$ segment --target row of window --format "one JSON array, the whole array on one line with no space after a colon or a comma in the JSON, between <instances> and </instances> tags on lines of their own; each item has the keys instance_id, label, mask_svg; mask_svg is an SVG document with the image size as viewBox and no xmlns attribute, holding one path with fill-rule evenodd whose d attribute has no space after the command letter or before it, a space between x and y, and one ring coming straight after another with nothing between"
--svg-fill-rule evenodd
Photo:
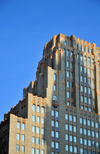
<instances>
[{"instance_id":1,"label":"row of window","mask_svg":"<svg viewBox=\"0 0 100 154\"><path fill-rule=\"evenodd\" d=\"M94 64L94 59L92 57L92 60L89 56L88 58L88 62L90 65L90 61L93 66ZM83 55L81 54L79 58L79 53L77 53L77 59L81 58L80 59L80 61L83 61ZM88 57L84 56L84 62L87 62L87 58Z\"/></svg>"},{"instance_id":2,"label":"row of window","mask_svg":"<svg viewBox=\"0 0 100 154\"><path fill-rule=\"evenodd\" d=\"M57 132L51 131L51 136L53 137L56 136L54 137L59 138L59 132Z\"/></svg>"},{"instance_id":3,"label":"row of window","mask_svg":"<svg viewBox=\"0 0 100 154\"><path fill-rule=\"evenodd\" d=\"M36 116L32 115L32 121L34 121L35 122L36 121L37 123L40 123L40 117L37 116L37 118L36 118ZM41 118L41 123L44 124L44 118ZM36 120L37 119L37 120Z\"/></svg>"},{"instance_id":4,"label":"row of window","mask_svg":"<svg viewBox=\"0 0 100 154\"><path fill-rule=\"evenodd\" d=\"M23 133L21 136L18 132L16 135L16 140L20 140L20 135L21 137L21 141L25 141L25 135Z\"/></svg>"},{"instance_id":5,"label":"row of window","mask_svg":"<svg viewBox=\"0 0 100 154\"><path fill-rule=\"evenodd\" d=\"M92 150L87 151L89 150L84 150L82 149L84 148L80 148L80 154L83 154L83 150L84 151L84 154L99 154L97 151L97 153L95 152L90 151Z\"/></svg>"},{"instance_id":6,"label":"row of window","mask_svg":"<svg viewBox=\"0 0 100 154\"><path fill-rule=\"evenodd\" d=\"M42 150L36 149L36 153L35 152L35 148L32 148L32 154L40 154L44 154L44 150Z\"/></svg>"},{"instance_id":7,"label":"row of window","mask_svg":"<svg viewBox=\"0 0 100 154\"><path fill-rule=\"evenodd\" d=\"M20 122L17 122L17 129L18 129L22 128L20 129L25 130L25 124L24 123L20 124Z\"/></svg>"},{"instance_id":8,"label":"row of window","mask_svg":"<svg viewBox=\"0 0 100 154\"><path fill-rule=\"evenodd\" d=\"M66 145L66 151L68 151L72 152L77 153L77 147L70 146Z\"/></svg>"},{"instance_id":9,"label":"row of window","mask_svg":"<svg viewBox=\"0 0 100 154\"><path fill-rule=\"evenodd\" d=\"M52 141L51 144L51 146L53 149L55 144L56 149L59 149L59 143L57 142Z\"/></svg>"},{"instance_id":10,"label":"row of window","mask_svg":"<svg viewBox=\"0 0 100 154\"><path fill-rule=\"evenodd\" d=\"M35 137L32 137L32 143L34 143L44 145L44 138L43 140L42 138L40 143L40 138L36 138L36 140L35 142Z\"/></svg>"},{"instance_id":11,"label":"row of window","mask_svg":"<svg viewBox=\"0 0 100 154\"><path fill-rule=\"evenodd\" d=\"M77 137L75 136L70 135L66 134L65 136L65 140L67 140L71 142L74 141L76 144L77 140Z\"/></svg>"},{"instance_id":12,"label":"row of window","mask_svg":"<svg viewBox=\"0 0 100 154\"><path fill-rule=\"evenodd\" d=\"M51 126L54 126L58 128L59 126L59 122L57 121L53 122L55 121L51 120Z\"/></svg>"},{"instance_id":13,"label":"row of window","mask_svg":"<svg viewBox=\"0 0 100 154\"><path fill-rule=\"evenodd\" d=\"M51 116L59 117L58 116L58 111L53 112L55 111L53 110L51 110Z\"/></svg>"},{"instance_id":14,"label":"row of window","mask_svg":"<svg viewBox=\"0 0 100 154\"><path fill-rule=\"evenodd\" d=\"M88 120L81 118L80 119L80 124L84 123L82 124L90 126L97 128L98 128L98 122L96 122Z\"/></svg>"},{"instance_id":15,"label":"row of window","mask_svg":"<svg viewBox=\"0 0 100 154\"><path fill-rule=\"evenodd\" d=\"M38 149L36 149L36 154L42 154L44 154L44 150L41 150L41 153L40 152L40 150ZM16 145L16 151L20 151L20 145ZM25 152L25 146L21 146L21 152ZM32 148L32 154L35 154L35 148Z\"/></svg>"},{"instance_id":16,"label":"row of window","mask_svg":"<svg viewBox=\"0 0 100 154\"><path fill-rule=\"evenodd\" d=\"M71 121L76 122L77 118L76 120L76 116L72 116L72 115L65 114L65 119Z\"/></svg>"},{"instance_id":17,"label":"row of window","mask_svg":"<svg viewBox=\"0 0 100 154\"><path fill-rule=\"evenodd\" d=\"M72 131L76 133L76 128L77 130L76 126L72 126L72 125L65 124L65 130L68 130L68 128L70 132L71 131L74 130ZM69 125L69 128L68 127Z\"/></svg>"},{"instance_id":18,"label":"row of window","mask_svg":"<svg viewBox=\"0 0 100 154\"><path fill-rule=\"evenodd\" d=\"M32 107L32 111L35 111L40 112L40 105L39 107L38 105L36 110L36 105L33 104ZM41 113L44 113L44 107L41 107Z\"/></svg>"},{"instance_id":19,"label":"row of window","mask_svg":"<svg viewBox=\"0 0 100 154\"><path fill-rule=\"evenodd\" d=\"M40 127L38 127L32 126L32 132L35 132L36 131L36 133L40 133ZM44 128L41 128L41 134L44 134ZM35 130L35 129L36 129L37 130Z\"/></svg>"},{"instance_id":20,"label":"row of window","mask_svg":"<svg viewBox=\"0 0 100 154\"><path fill-rule=\"evenodd\" d=\"M94 137L98 138L99 136L98 132L96 132L85 129L80 128L80 134L82 134Z\"/></svg>"},{"instance_id":21,"label":"row of window","mask_svg":"<svg viewBox=\"0 0 100 154\"><path fill-rule=\"evenodd\" d=\"M84 141L84 145L86 145L94 147L96 146L96 148L99 148L99 143L97 141L95 145L95 141L88 140L86 139L80 138L80 144L83 144L83 140ZM88 144L87 145L87 143L88 143Z\"/></svg>"}]
</instances>

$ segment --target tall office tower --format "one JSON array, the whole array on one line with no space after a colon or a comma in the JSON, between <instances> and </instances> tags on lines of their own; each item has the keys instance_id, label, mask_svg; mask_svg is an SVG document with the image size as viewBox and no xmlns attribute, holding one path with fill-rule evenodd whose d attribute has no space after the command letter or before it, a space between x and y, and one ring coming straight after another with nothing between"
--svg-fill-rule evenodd
<instances>
[{"instance_id":1,"label":"tall office tower","mask_svg":"<svg viewBox=\"0 0 100 154\"><path fill-rule=\"evenodd\" d=\"M23 89L23 100L20 100L18 104L11 108L9 112L4 115L4 121L1 122L0 127L0 154L40 154L75 154L73 153L82 154L100 154L100 89L100 48L96 47L96 44L84 41L72 35L71 37L61 34L57 35L59 36L54 35L52 39L44 46L43 54L43 58L39 61L36 74L36 81L30 83L28 87Z\"/></svg>"}]
</instances>

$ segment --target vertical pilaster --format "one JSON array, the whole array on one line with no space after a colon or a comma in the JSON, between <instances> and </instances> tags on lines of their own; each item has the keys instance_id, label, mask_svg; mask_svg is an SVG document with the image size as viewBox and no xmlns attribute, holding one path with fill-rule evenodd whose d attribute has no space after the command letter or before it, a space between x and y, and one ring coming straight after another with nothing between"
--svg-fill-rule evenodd
<instances>
[{"instance_id":1,"label":"vertical pilaster","mask_svg":"<svg viewBox=\"0 0 100 154\"><path fill-rule=\"evenodd\" d=\"M75 107L79 107L79 87L78 74L78 63L77 54L74 54L74 81L75 85L74 86L75 92L74 99L75 103Z\"/></svg>"}]
</instances>

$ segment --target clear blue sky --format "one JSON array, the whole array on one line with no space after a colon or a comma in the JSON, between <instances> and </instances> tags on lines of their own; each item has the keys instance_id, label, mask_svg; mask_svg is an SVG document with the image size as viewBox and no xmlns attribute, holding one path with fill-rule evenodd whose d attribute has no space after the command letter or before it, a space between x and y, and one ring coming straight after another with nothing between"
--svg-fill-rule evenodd
<instances>
[{"instance_id":1,"label":"clear blue sky","mask_svg":"<svg viewBox=\"0 0 100 154\"><path fill-rule=\"evenodd\" d=\"M100 0L70 0L72 1L66 0L49 0L51 1L43 0L4 0L0 0L0 121L3 120L3 115L11 109L11 107L18 103L18 102L23 96L23 88L28 86L30 82L35 80L36 74L36 70L38 65L38 61L42 58L43 48L45 43L47 43L51 39L54 34L59 35L57 34L62 33L66 35L71 36L72 34L81 39L96 43L97 46L100 47Z\"/></svg>"}]
</instances>

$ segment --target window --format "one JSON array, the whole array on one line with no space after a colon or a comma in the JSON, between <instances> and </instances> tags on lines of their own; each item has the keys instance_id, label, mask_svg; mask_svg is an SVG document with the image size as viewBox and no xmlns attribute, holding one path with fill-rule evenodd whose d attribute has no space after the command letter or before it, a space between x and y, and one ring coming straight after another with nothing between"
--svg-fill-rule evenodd
<instances>
[{"instance_id":1,"label":"window","mask_svg":"<svg viewBox=\"0 0 100 154\"><path fill-rule=\"evenodd\" d=\"M85 47L83 45L83 50L85 53Z\"/></svg>"},{"instance_id":2,"label":"window","mask_svg":"<svg viewBox=\"0 0 100 154\"><path fill-rule=\"evenodd\" d=\"M56 91L56 85L54 85L54 91Z\"/></svg>"},{"instance_id":3,"label":"window","mask_svg":"<svg viewBox=\"0 0 100 154\"><path fill-rule=\"evenodd\" d=\"M88 63L90 63L90 57L88 57Z\"/></svg>"},{"instance_id":4,"label":"window","mask_svg":"<svg viewBox=\"0 0 100 154\"><path fill-rule=\"evenodd\" d=\"M83 57L81 53L80 57L80 61L82 61Z\"/></svg>"},{"instance_id":5,"label":"window","mask_svg":"<svg viewBox=\"0 0 100 154\"><path fill-rule=\"evenodd\" d=\"M60 148L59 147L59 143L57 141L56 143L56 149Z\"/></svg>"},{"instance_id":6,"label":"window","mask_svg":"<svg viewBox=\"0 0 100 154\"><path fill-rule=\"evenodd\" d=\"M41 107L41 113L44 113L44 107Z\"/></svg>"},{"instance_id":7,"label":"window","mask_svg":"<svg viewBox=\"0 0 100 154\"><path fill-rule=\"evenodd\" d=\"M84 62L86 62L86 56L84 56Z\"/></svg>"},{"instance_id":8,"label":"window","mask_svg":"<svg viewBox=\"0 0 100 154\"><path fill-rule=\"evenodd\" d=\"M54 116L54 110L51 110L51 115Z\"/></svg>"},{"instance_id":9,"label":"window","mask_svg":"<svg viewBox=\"0 0 100 154\"><path fill-rule=\"evenodd\" d=\"M69 125L69 130L72 131L72 125Z\"/></svg>"},{"instance_id":10,"label":"window","mask_svg":"<svg viewBox=\"0 0 100 154\"><path fill-rule=\"evenodd\" d=\"M89 53L89 48L87 48L87 53Z\"/></svg>"},{"instance_id":11,"label":"window","mask_svg":"<svg viewBox=\"0 0 100 154\"><path fill-rule=\"evenodd\" d=\"M67 77L69 77L69 71L67 71Z\"/></svg>"},{"instance_id":12,"label":"window","mask_svg":"<svg viewBox=\"0 0 100 154\"><path fill-rule=\"evenodd\" d=\"M67 48L67 56L69 56L69 50Z\"/></svg>"},{"instance_id":13,"label":"window","mask_svg":"<svg viewBox=\"0 0 100 154\"><path fill-rule=\"evenodd\" d=\"M68 134L66 134L65 139L68 140Z\"/></svg>"},{"instance_id":14,"label":"window","mask_svg":"<svg viewBox=\"0 0 100 154\"><path fill-rule=\"evenodd\" d=\"M65 130L68 130L68 124L65 124Z\"/></svg>"},{"instance_id":15,"label":"window","mask_svg":"<svg viewBox=\"0 0 100 154\"><path fill-rule=\"evenodd\" d=\"M51 131L51 136L54 137L54 131Z\"/></svg>"},{"instance_id":16,"label":"window","mask_svg":"<svg viewBox=\"0 0 100 154\"><path fill-rule=\"evenodd\" d=\"M69 81L67 81L67 88L69 88Z\"/></svg>"},{"instance_id":17,"label":"window","mask_svg":"<svg viewBox=\"0 0 100 154\"><path fill-rule=\"evenodd\" d=\"M77 153L77 147L74 147L74 153Z\"/></svg>"},{"instance_id":18,"label":"window","mask_svg":"<svg viewBox=\"0 0 100 154\"><path fill-rule=\"evenodd\" d=\"M32 132L35 132L35 126L32 126Z\"/></svg>"},{"instance_id":19,"label":"window","mask_svg":"<svg viewBox=\"0 0 100 154\"><path fill-rule=\"evenodd\" d=\"M97 129L98 127L98 123L96 121L95 126Z\"/></svg>"},{"instance_id":20,"label":"window","mask_svg":"<svg viewBox=\"0 0 100 154\"><path fill-rule=\"evenodd\" d=\"M90 134L90 130L88 130L88 136L92 135Z\"/></svg>"},{"instance_id":21,"label":"window","mask_svg":"<svg viewBox=\"0 0 100 154\"><path fill-rule=\"evenodd\" d=\"M65 39L64 45L67 45L67 41Z\"/></svg>"},{"instance_id":22,"label":"window","mask_svg":"<svg viewBox=\"0 0 100 154\"><path fill-rule=\"evenodd\" d=\"M86 125L86 119L84 119L84 125Z\"/></svg>"},{"instance_id":23,"label":"window","mask_svg":"<svg viewBox=\"0 0 100 154\"><path fill-rule=\"evenodd\" d=\"M71 51L71 57L73 57L73 51Z\"/></svg>"},{"instance_id":24,"label":"window","mask_svg":"<svg viewBox=\"0 0 100 154\"><path fill-rule=\"evenodd\" d=\"M44 128L41 128L41 134L44 134Z\"/></svg>"},{"instance_id":25,"label":"window","mask_svg":"<svg viewBox=\"0 0 100 154\"><path fill-rule=\"evenodd\" d=\"M87 145L87 141L88 140L84 139L84 145Z\"/></svg>"},{"instance_id":26,"label":"window","mask_svg":"<svg viewBox=\"0 0 100 154\"><path fill-rule=\"evenodd\" d=\"M40 106L37 106L37 112L40 112Z\"/></svg>"},{"instance_id":27,"label":"window","mask_svg":"<svg viewBox=\"0 0 100 154\"><path fill-rule=\"evenodd\" d=\"M81 45L79 45L79 50L81 50Z\"/></svg>"},{"instance_id":28,"label":"window","mask_svg":"<svg viewBox=\"0 0 100 154\"><path fill-rule=\"evenodd\" d=\"M25 135L22 134L21 137L21 141L25 141Z\"/></svg>"},{"instance_id":29,"label":"window","mask_svg":"<svg viewBox=\"0 0 100 154\"><path fill-rule=\"evenodd\" d=\"M69 120L72 121L72 115L69 115Z\"/></svg>"},{"instance_id":30,"label":"window","mask_svg":"<svg viewBox=\"0 0 100 154\"><path fill-rule=\"evenodd\" d=\"M44 154L44 150L41 150L41 154Z\"/></svg>"},{"instance_id":31,"label":"window","mask_svg":"<svg viewBox=\"0 0 100 154\"><path fill-rule=\"evenodd\" d=\"M96 132L96 138L98 138L98 132Z\"/></svg>"},{"instance_id":32,"label":"window","mask_svg":"<svg viewBox=\"0 0 100 154\"><path fill-rule=\"evenodd\" d=\"M88 84L90 84L90 78L88 78Z\"/></svg>"},{"instance_id":33,"label":"window","mask_svg":"<svg viewBox=\"0 0 100 154\"><path fill-rule=\"evenodd\" d=\"M82 125L82 118L80 118L80 122Z\"/></svg>"},{"instance_id":34,"label":"window","mask_svg":"<svg viewBox=\"0 0 100 154\"><path fill-rule=\"evenodd\" d=\"M87 150L85 150L85 154L87 154Z\"/></svg>"},{"instance_id":35,"label":"window","mask_svg":"<svg viewBox=\"0 0 100 154\"><path fill-rule=\"evenodd\" d=\"M93 130L92 133L92 137L95 137L95 134Z\"/></svg>"},{"instance_id":36,"label":"window","mask_svg":"<svg viewBox=\"0 0 100 154\"><path fill-rule=\"evenodd\" d=\"M21 146L21 152L25 152L25 147L23 146Z\"/></svg>"},{"instance_id":37,"label":"window","mask_svg":"<svg viewBox=\"0 0 100 154\"><path fill-rule=\"evenodd\" d=\"M69 61L67 61L67 67L69 67Z\"/></svg>"},{"instance_id":38,"label":"window","mask_svg":"<svg viewBox=\"0 0 100 154\"><path fill-rule=\"evenodd\" d=\"M90 126L90 120L87 120L88 126Z\"/></svg>"},{"instance_id":39,"label":"window","mask_svg":"<svg viewBox=\"0 0 100 154\"><path fill-rule=\"evenodd\" d=\"M80 76L80 79L82 83L83 81L83 76Z\"/></svg>"},{"instance_id":40,"label":"window","mask_svg":"<svg viewBox=\"0 0 100 154\"><path fill-rule=\"evenodd\" d=\"M84 129L84 135L86 135L86 129Z\"/></svg>"},{"instance_id":41,"label":"window","mask_svg":"<svg viewBox=\"0 0 100 154\"><path fill-rule=\"evenodd\" d=\"M100 143L96 142L96 148L99 148L99 144Z\"/></svg>"},{"instance_id":42,"label":"window","mask_svg":"<svg viewBox=\"0 0 100 154\"><path fill-rule=\"evenodd\" d=\"M57 120L56 123L56 127L58 128L59 127L58 124L59 124Z\"/></svg>"},{"instance_id":43,"label":"window","mask_svg":"<svg viewBox=\"0 0 100 154\"><path fill-rule=\"evenodd\" d=\"M37 123L40 123L40 117L37 117Z\"/></svg>"},{"instance_id":44,"label":"window","mask_svg":"<svg viewBox=\"0 0 100 154\"><path fill-rule=\"evenodd\" d=\"M94 65L94 59L92 59L92 65Z\"/></svg>"},{"instance_id":45,"label":"window","mask_svg":"<svg viewBox=\"0 0 100 154\"><path fill-rule=\"evenodd\" d=\"M32 108L32 110L35 111L35 105L33 103Z\"/></svg>"},{"instance_id":46,"label":"window","mask_svg":"<svg viewBox=\"0 0 100 154\"><path fill-rule=\"evenodd\" d=\"M41 118L41 123L44 124L44 118Z\"/></svg>"},{"instance_id":47,"label":"window","mask_svg":"<svg viewBox=\"0 0 100 154\"><path fill-rule=\"evenodd\" d=\"M68 151L68 145L66 145L66 151Z\"/></svg>"},{"instance_id":48,"label":"window","mask_svg":"<svg viewBox=\"0 0 100 154\"><path fill-rule=\"evenodd\" d=\"M92 146L95 147L95 141L92 141Z\"/></svg>"},{"instance_id":49,"label":"window","mask_svg":"<svg viewBox=\"0 0 100 154\"><path fill-rule=\"evenodd\" d=\"M89 154L92 154L90 150L89 149Z\"/></svg>"},{"instance_id":50,"label":"window","mask_svg":"<svg viewBox=\"0 0 100 154\"><path fill-rule=\"evenodd\" d=\"M91 104L91 98L89 98L89 104Z\"/></svg>"},{"instance_id":51,"label":"window","mask_svg":"<svg viewBox=\"0 0 100 154\"><path fill-rule=\"evenodd\" d=\"M32 148L32 154L35 154L35 148Z\"/></svg>"},{"instance_id":52,"label":"window","mask_svg":"<svg viewBox=\"0 0 100 154\"><path fill-rule=\"evenodd\" d=\"M69 98L69 92L67 92L67 98Z\"/></svg>"},{"instance_id":53,"label":"window","mask_svg":"<svg viewBox=\"0 0 100 154\"><path fill-rule=\"evenodd\" d=\"M52 140L51 145L51 147L54 148L54 142Z\"/></svg>"},{"instance_id":54,"label":"window","mask_svg":"<svg viewBox=\"0 0 100 154\"><path fill-rule=\"evenodd\" d=\"M86 83L86 77L84 77L84 83Z\"/></svg>"},{"instance_id":55,"label":"window","mask_svg":"<svg viewBox=\"0 0 100 154\"><path fill-rule=\"evenodd\" d=\"M83 96L81 96L81 102L83 102Z\"/></svg>"},{"instance_id":56,"label":"window","mask_svg":"<svg viewBox=\"0 0 100 154\"><path fill-rule=\"evenodd\" d=\"M59 134L60 133L56 132L56 138L59 138Z\"/></svg>"},{"instance_id":57,"label":"window","mask_svg":"<svg viewBox=\"0 0 100 154\"><path fill-rule=\"evenodd\" d=\"M20 140L20 134L17 133L16 136L16 140Z\"/></svg>"},{"instance_id":58,"label":"window","mask_svg":"<svg viewBox=\"0 0 100 154\"><path fill-rule=\"evenodd\" d=\"M56 117L58 117L58 111L56 111Z\"/></svg>"},{"instance_id":59,"label":"window","mask_svg":"<svg viewBox=\"0 0 100 154\"><path fill-rule=\"evenodd\" d=\"M85 97L85 103L87 103L87 97Z\"/></svg>"},{"instance_id":60,"label":"window","mask_svg":"<svg viewBox=\"0 0 100 154\"><path fill-rule=\"evenodd\" d=\"M40 144L40 139L38 137L36 140L36 144Z\"/></svg>"},{"instance_id":61,"label":"window","mask_svg":"<svg viewBox=\"0 0 100 154\"><path fill-rule=\"evenodd\" d=\"M82 73L83 69L83 66L80 66L80 70Z\"/></svg>"},{"instance_id":62,"label":"window","mask_svg":"<svg viewBox=\"0 0 100 154\"><path fill-rule=\"evenodd\" d=\"M72 143L72 135L70 135L70 140Z\"/></svg>"},{"instance_id":63,"label":"window","mask_svg":"<svg viewBox=\"0 0 100 154\"><path fill-rule=\"evenodd\" d=\"M20 129L20 124L21 123L17 122L17 129Z\"/></svg>"},{"instance_id":64,"label":"window","mask_svg":"<svg viewBox=\"0 0 100 154\"><path fill-rule=\"evenodd\" d=\"M74 136L74 142L77 142L77 138L78 137Z\"/></svg>"},{"instance_id":65,"label":"window","mask_svg":"<svg viewBox=\"0 0 100 154\"><path fill-rule=\"evenodd\" d=\"M22 130L25 130L25 125L26 124L22 123Z\"/></svg>"},{"instance_id":66,"label":"window","mask_svg":"<svg viewBox=\"0 0 100 154\"><path fill-rule=\"evenodd\" d=\"M76 126L73 126L73 131L76 132Z\"/></svg>"},{"instance_id":67,"label":"window","mask_svg":"<svg viewBox=\"0 0 100 154\"><path fill-rule=\"evenodd\" d=\"M40 133L40 129L41 128L37 127L37 133Z\"/></svg>"},{"instance_id":68,"label":"window","mask_svg":"<svg viewBox=\"0 0 100 154\"><path fill-rule=\"evenodd\" d=\"M81 86L81 92L83 92L83 86Z\"/></svg>"},{"instance_id":69,"label":"window","mask_svg":"<svg viewBox=\"0 0 100 154\"><path fill-rule=\"evenodd\" d=\"M79 59L79 53L77 53L77 59Z\"/></svg>"},{"instance_id":70,"label":"window","mask_svg":"<svg viewBox=\"0 0 100 154\"><path fill-rule=\"evenodd\" d=\"M94 121L92 121L92 127L94 127Z\"/></svg>"},{"instance_id":71,"label":"window","mask_svg":"<svg viewBox=\"0 0 100 154\"><path fill-rule=\"evenodd\" d=\"M93 50L91 49L90 48L90 53L93 54Z\"/></svg>"},{"instance_id":72,"label":"window","mask_svg":"<svg viewBox=\"0 0 100 154\"><path fill-rule=\"evenodd\" d=\"M84 73L88 73L86 71L86 67L84 67Z\"/></svg>"},{"instance_id":73,"label":"window","mask_svg":"<svg viewBox=\"0 0 100 154\"><path fill-rule=\"evenodd\" d=\"M80 128L80 134L82 134L82 128Z\"/></svg>"},{"instance_id":74,"label":"window","mask_svg":"<svg viewBox=\"0 0 100 154\"><path fill-rule=\"evenodd\" d=\"M80 138L80 144L83 144L83 140L84 139Z\"/></svg>"},{"instance_id":75,"label":"window","mask_svg":"<svg viewBox=\"0 0 100 154\"><path fill-rule=\"evenodd\" d=\"M36 154L40 154L40 150L38 149L36 149Z\"/></svg>"},{"instance_id":76,"label":"window","mask_svg":"<svg viewBox=\"0 0 100 154\"><path fill-rule=\"evenodd\" d=\"M54 122L55 121L51 120L51 126L54 126Z\"/></svg>"},{"instance_id":77,"label":"window","mask_svg":"<svg viewBox=\"0 0 100 154\"><path fill-rule=\"evenodd\" d=\"M19 151L20 150L20 146L18 145L16 145L16 151Z\"/></svg>"},{"instance_id":78,"label":"window","mask_svg":"<svg viewBox=\"0 0 100 154\"><path fill-rule=\"evenodd\" d=\"M32 137L32 143L35 143L35 137Z\"/></svg>"},{"instance_id":79,"label":"window","mask_svg":"<svg viewBox=\"0 0 100 154\"><path fill-rule=\"evenodd\" d=\"M68 120L68 114L65 114L65 119Z\"/></svg>"},{"instance_id":80,"label":"window","mask_svg":"<svg viewBox=\"0 0 100 154\"><path fill-rule=\"evenodd\" d=\"M88 67L88 74L90 74L90 69Z\"/></svg>"},{"instance_id":81,"label":"window","mask_svg":"<svg viewBox=\"0 0 100 154\"><path fill-rule=\"evenodd\" d=\"M70 146L70 152L73 152L73 148L74 147Z\"/></svg>"},{"instance_id":82,"label":"window","mask_svg":"<svg viewBox=\"0 0 100 154\"><path fill-rule=\"evenodd\" d=\"M91 91L89 87L88 89L88 93L91 94Z\"/></svg>"},{"instance_id":83,"label":"window","mask_svg":"<svg viewBox=\"0 0 100 154\"><path fill-rule=\"evenodd\" d=\"M76 116L73 116L73 122L76 122Z\"/></svg>"},{"instance_id":84,"label":"window","mask_svg":"<svg viewBox=\"0 0 100 154\"><path fill-rule=\"evenodd\" d=\"M80 148L80 154L83 154L83 150L84 149Z\"/></svg>"},{"instance_id":85,"label":"window","mask_svg":"<svg viewBox=\"0 0 100 154\"><path fill-rule=\"evenodd\" d=\"M35 117L36 116L32 115L32 121L36 122L35 121Z\"/></svg>"},{"instance_id":86,"label":"window","mask_svg":"<svg viewBox=\"0 0 100 154\"><path fill-rule=\"evenodd\" d=\"M88 140L88 146L91 146L91 142L92 141Z\"/></svg>"}]
</instances>

